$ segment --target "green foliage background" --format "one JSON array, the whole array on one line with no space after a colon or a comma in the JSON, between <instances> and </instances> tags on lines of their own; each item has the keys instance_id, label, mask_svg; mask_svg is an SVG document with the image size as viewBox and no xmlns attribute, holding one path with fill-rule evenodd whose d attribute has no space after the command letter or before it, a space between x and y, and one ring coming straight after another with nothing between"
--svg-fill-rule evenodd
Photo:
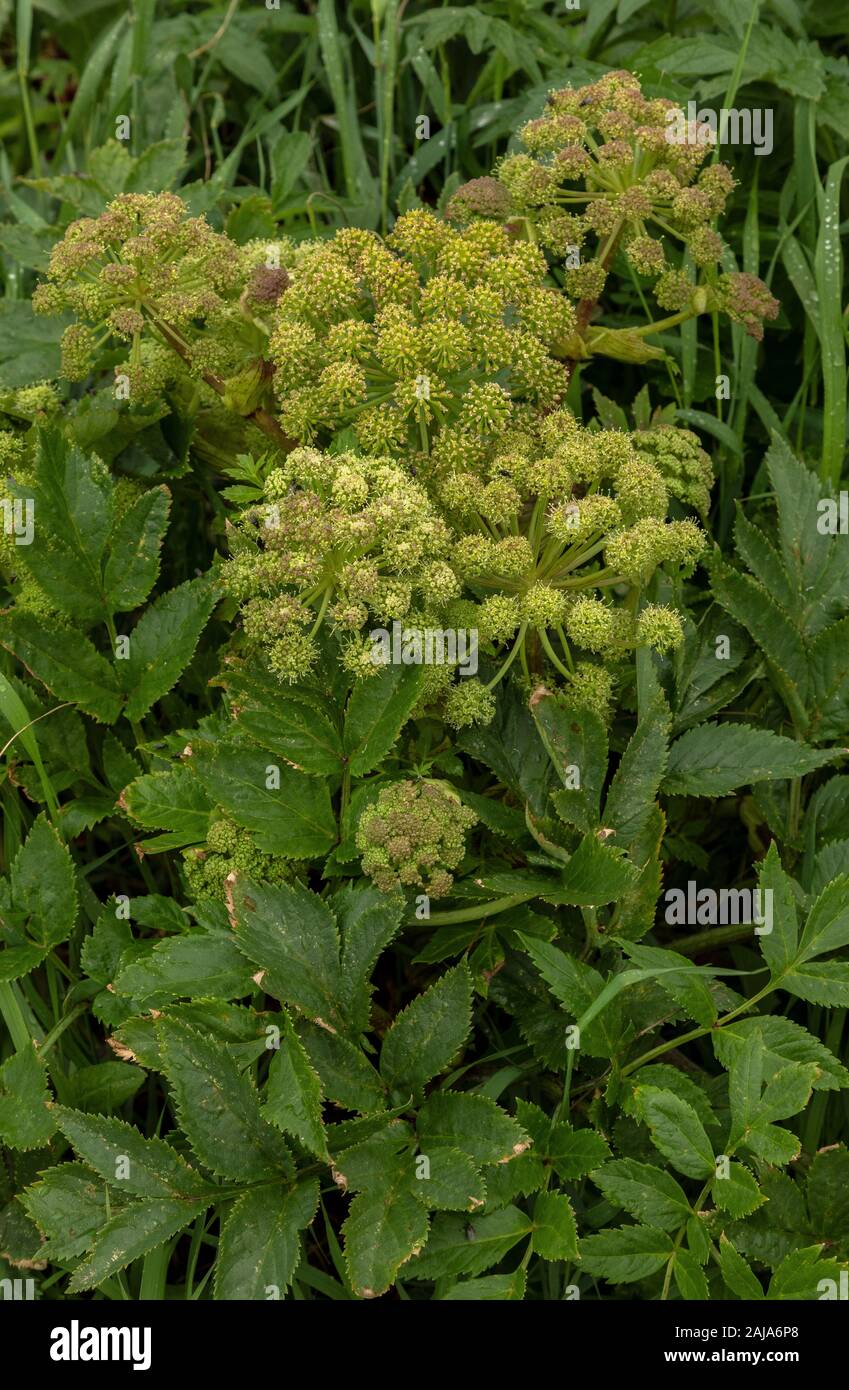
<instances>
[{"instance_id":1,"label":"green foliage background","mask_svg":"<svg viewBox=\"0 0 849 1390\"><path fill-rule=\"evenodd\" d=\"M848 539L817 532L818 502L838 493L846 458L845 170L849 159L847 0L584 0L580 8L545 2L289 4L0 0L0 267L0 422L37 460L35 580L66 622L19 607L10 581L0 622L2 756L0 1277L35 1271L40 1297L341 1299L818 1298L849 1260L846 1010L849 1006ZM782 306L762 345L711 313L668 334L665 358L637 364L598 358L572 376L567 404L584 420L624 429L659 418L697 431L715 469L708 562L685 587L685 645L665 658L638 652L631 684L609 726L556 696L504 685L494 723L453 734L416 715L415 675L397 669L353 694L328 655L314 682L284 699L265 673L221 670L235 615L216 587L229 510L262 484L264 463L221 468L179 402L122 414L96 382L62 382L56 324L32 314L31 295L68 223L100 213L119 191L172 190L233 240L324 237L347 225L388 233L400 211L444 205L462 182L486 175L555 88L583 85L618 67L637 73L648 96L774 111L774 151L724 150L738 181L724 225L723 268L760 275ZM447 780L480 817L445 910L417 919L413 897L381 894L360 874L355 821L381 780L423 776ZM654 910L660 891L691 881L772 889L774 932L755 940L749 924L672 930ZM229 899L194 898L181 851L202 846L221 808L250 841ZM645 319L640 285L622 275L603 305L605 325L622 329ZM54 380L63 405L48 422L25 388ZM302 864L299 882L265 879L272 855ZM108 647L131 624L133 657L118 670ZM714 639L730 632L735 657L718 677ZM595 770L579 795L563 771L576 761ZM269 762L283 763L279 791L263 786ZM730 401L715 398L721 373L734 383Z\"/></svg>"}]
</instances>

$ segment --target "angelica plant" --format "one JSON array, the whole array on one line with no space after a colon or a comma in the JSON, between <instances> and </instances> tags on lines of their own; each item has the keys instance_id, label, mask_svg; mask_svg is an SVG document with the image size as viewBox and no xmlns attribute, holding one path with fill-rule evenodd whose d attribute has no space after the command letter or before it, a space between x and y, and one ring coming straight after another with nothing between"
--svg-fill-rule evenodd
<instances>
[{"instance_id":1,"label":"angelica plant","mask_svg":"<svg viewBox=\"0 0 849 1390\"><path fill-rule=\"evenodd\" d=\"M552 92L543 115L523 126L517 135L525 150L502 158L492 178L476 179L460 187L448 203L448 215L459 225L473 225L479 217L503 219L515 232L544 247L563 270L565 289L578 302L578 333L560 344L557 352L573 359L597 352L635 362L660 353L642 340L707 311L720 310L759 340L763 335L763 320L776 318L779 304L757 276L719 270L724 244L714 225L736 183L730 167L708 159L716 136L708 125L686 120L671 99L645 97L638 78L626 71L612 71L589 85ZM589 326L593 310L602 294L620 248L631 271L651 280L658 307L671 312L657 321L618 331Z\"/></svg>"},{"instance_id":2,"label":"angelica plant","mask_svg":"<svg viewBox=\"0 0 849 1390\"><path fill-rule=\"evenodd\" d=\"M262 501L245 507L231 528L231 558L223 571L228 591L240 602L246 649L260 651L284 683L305 679L318 657L317 634L325 622L343 636L342 662L357 679L373 675L380 655L372 639L375 628L398 622L405 628L470 628L494 659L495 669L485 682L474 678L452 683L449 663L429 669L428 694L455 728L493 717L493 690L515 663L529 681L542 659L603 709L611 691L602 674L593 675L586 659L573 660L572 645L614 665L641 644L667 653L684 639L675 609L650 602L637 609L641 593L661 565L672 575L691 572L705 545L696 521L667 518L670 494L705 507L711 463L692 434L668 427L632 438L619 430L588 430L562 409L460 453L443 442L415 478L401 462L368 455L323 454L313 448L295 449L282 467L266 468Z\"/></svg>"},{"instance_id":3,"label":"angelica plant","mask_svg":"<svg viewBox=\"0 0 849 1390\"><path fill-rule=\"evenodd\" d=\"M228 815L223 814L209 825L205 846L188 849L184 852L183 861L189 895L199 904L210 899L226 901L228 880L237 873L269 883L286 883L294 880L298 865L284 856L264 853L257 848L251 835Z\"/></svg>"},{"instance_id":4,"label":"angelica plant","mask_svg":"<svg viewBox=\"0 0 849 1390\"><path fill-rule=\"evenodd\" d=\"M640 595L661 565L672 574L690 574L704 547L704 537L695 520L667 518L670 494L705 502L711 463L691 434L671 429L656 432L664 439L658 448L650 431L635 439L622 431L583 428L568 411L560 410L538 419L531 428L504 436L475 468L445 469L434 484L458 537L452 551L451 565L464 582L464 596L452 611L480 631L483 640L506 652L490 690L518 658L526 677L542 668L529 646L535 638L546 659L570 686L606 710L609 683L588 673L588 662L573 660L573 645L613 665L639 644L668 652L684 639L675 609L650 602L638 609ZM455 716L466 713L462 685L455 692Z\"/></svg>"},{"instance_id":5,"label":"angelica plant","mask_svg":"<svg viewBox=\"0 0 849 1390\"><path fill-rule=\"evenodd\" d=\"M351 428L364 451L377 454L411 449L429 453L435 442L448 435L457 450L480 437L494 437L503 428L513 400L527 401L539 408L554 405L565 386L562 372L549 349L572 330L575 315L570 301L546 281L547 265L540 249L511 237L503 226L485 221L460 231L425 209L402 215L385 241L356 228L337 233L329 242L302 246L291 269L291 285L278 302L269 347L281 423L286 432L303 441L326 440L342 428Z\"/></svg>"},{"instance_id":6,"label":"angelica plant","mask_svg":"<svg viewBox=\"0 0 849 1390\"><path fill-rule=\"evenodd\" d=\"M553 97L494 166L466 157L451 55L468 38L501 43L468 105L480 152L526 98L509 76L528 14L529 54L546 82L561 59L538 51L562 21L538 6L371 6L375 42L335 43L343 7L321 0L297 38L329 71L327 90L240 125L236 188L214 167L242 35L270 44L276 18L229 4L220 28L196 5L163 30L151 9L108 71L110 120L130 54L135 97L147 36L193 44L173 78L212 145L203 178L176 167L173 137L134 155L113 140L90 155L82 86L67 112L42 50L36 120L8 159L62 115L49 175L4 186L21 225L0 228L0 261L16 296L0 319L0 464L4 480L0 613L0 1023L0 1284L25 1269L48 1300L206 1300L601 1301L812 1300L843 1287L849 1266L844 1021L849 999L848 561L841 506L776 436L748 496L749 435L772 425L840 442L839 159L817 190L814 155L838 139L833 65L802 122L806 159L779 199L767 173L750 184L741 254L718 231L735 179L696 126L620 71ZM757 340L777 303L755 274L761 248L798 285L817 280L796 405L753 392ZM706 312L732 319L733 413L700 413L714 367L692 328L671 336L684 383L652 401L641 379L658 335ZM445 156L458 166L442 191L426 144L395 183L410 92L387 101L393 66L433 98L444 75ZM649 24L647 7L621 5L580 49L577 14L563 23L565 48L598 71ZM747 27L739 79L780 58L779 17ZM732 551L712 510L715 466L726 502L741 500ZM374 122L355 75L373 50L379 83ZM658 322L643 321L622 278L659 305ZM43 277L34 325L25 298L29 265ZM145 146L144 101L135 101L131 149ZM818 399L817 343L831 374ZM780 200L781 227L755 232ZM33 15L33 53L50 18ZM331 181L338 140L345 188Z\"/></svg>"},{"instance_id":7,"label":"angelica plant","mask_svg":"<svg viewBox=\"0 0 849 1390\"><path fill-rule=\"evenodd\" d=\"M362 868L384 893L399 888L421 887L429 897L444 897L453 882L452 873L462 860L465 848L465 833L478 819L450 785L423 780L394 783L383 789L374 803L366 808L359 821L356 840L362 855Z\"/></svg>"},{"instance_id":8,"label":"angelica plant","mask_svg":"<svg viewBox=\"0 0 849 1390\"><path fill-rule=\"evenodd\" d=\"M191 217L177 194L120 194L99 217L74 220L52 251L46 278L35 290L32 308L45 315L71 311L76 319L62 334L62 375L74 383L88 377L104 349L125 345L128 356L114 367L118 379L124 378L127 398L143 401L156 398L185 369L238 414L250 415L279 442L283 437L262 407L268 376L262 355L268 339L268 325L263 320L288 282L284 268L266 263L272 252L279 262L280 245L255 244L238 248L224 235L214 232L203 217Z\"/></svg>"},{"instance_id":9,"label":"angelica plant","mask_svg":"<svg viewBox=\"0 0 849 1390\"><path fill-rule=\"evenodd\" d=\"M305 678L317 659L316 637L325 619L348 638L341 659L355 673L365 677L375 671L372 653L359 636L367 626L407 619L413 611L435 616L460 589L448 560L452 534L423 488L400 463L386 457L323 454L313 448L301 447L265 474L263 501L244 509L231 526L232 557L224 569L225 586L240 602L247 646L266 652L270 667L288 684Z\"/></svg>"}]
</instances>

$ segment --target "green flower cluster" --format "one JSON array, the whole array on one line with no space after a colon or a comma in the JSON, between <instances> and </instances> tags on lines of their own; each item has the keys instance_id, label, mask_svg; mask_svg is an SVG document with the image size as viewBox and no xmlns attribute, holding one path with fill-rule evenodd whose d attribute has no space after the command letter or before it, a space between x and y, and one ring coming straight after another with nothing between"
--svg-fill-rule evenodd
<instances>
[{"instance_id":1,"label":"green flower cluster","mask_svg":"<svg viewBox=\"0 0 849 1390\"><path fill-rule=\"evenodd\" d=\"M10 430L0 430L0 468L5 476L14 469L18 470L24 461L24 446L22 438Z\"/></svg>"},{"instance_id":2,"label":"green flower cluster","mask_svg":"<svg viewBox=\"0 0 849 1390\"><path fill-rule=\"evenodd\" d=\"M452 196L444 219L423 208L401 216L388 237L350 227L323 241L237 247L171 194L121 194L100 217L73 222L52 253L47 281L35 293L37 309L76 315L63 340L64 374L79 380L105 346L126 341L131 394L145 398L185 372L199 384L210 420L251 416L274 440L275 452L258 471L263 493L228 522L231 559L223 566L226 586L241 611L243 650L261 656L284 684L305 679L319 660L318 631L327 623L342 639L342 661L356 679L374 674L380 656L369 635L375 627L470 632L485 656L485 676L455 680L456 660L426 664L420 703L456 728L493 717L495 686L513 666L530 685L553 666L575 694L606 714L612 698L612 671L639 645L667 653L683 639L675 609L643 600L656 569L689 573L705 546L702 530L680 507L707 514L713 470L694 433L664 425L629 433L581 425L560 403L569 379L563 361L594 351L658 355L639 335L716 307L756 335L776 303L755 277L717 274L722 243L710 225L723 208L734 179L720 163L703 167L707 148L701 129L674 136L674 103L644 98L637 79L622 72L552 95L544 115L521 131L526 150L502 160L495 177L475 179ZM678 312L660 324L619 332L589 327L591 311L620 248L638 272L655 277L658 302ZM56 408L49 384L19 403L24 414ZM699 285L668 257L673 243L700 269ZM564 259L565 291L553 285L547 256ZM213 460L226 457L228 440L205 443Z\"/></svg>"},{"instance_id":3,"label":"green flower cluster","mask_svg":"<svg viewBox=\"0 0 849 1390\"><path fill-rule=\"evenodd\" d=\"M547 263L539 248L510 236L503 226L486 220L460 231L425 209L402 215L385 241L359 228L340 231L328 243L309 243L299 248L290 271L290 285L278 302L269 348L281 424L286 433L306 443L351 426L363 451L378 455L411 447L429 453L436 439L447 432L461 451L466 441L495 436L504 426L513 399L530 401L539 408L553 405L565 386L562 368L551 356L551 346L569 336L575 324L573 307L558 290L546 285Z\"/></svg>"},{"instance_id":4,"label":"green flower cluster","mask_svg":"<svg viewBox=\"0 0 849 1390\"><path fill-rule=\"evenodd\" d=\"M493 688L516 661L529 682L546 658L571 684L587 685L597 706L610 699L585 661L579 678L571 647L605 659L621 660L639 644L667 652L684 638L680 621L670 608L622 602L647 584L660 565L675 573L691 571L705 544L695 521L667 519L670 495L693 505L706 504L710 465L692 433L667 427L631 435L616 430L586 429L566 410L532 417L467 451L456 466L441 456L413 477L400 461L366 455L324 454L309 446L296 449L265 477L263 502L246 507L230 528L231 558L224 566L224 583L241 608L247 650L260 652L283 682L304 679L318 658L317 633L326 620L343 636L343 663L357 679L375 673L380 654L369 638L374 627L471 631L498 668L486 684L476 678L454 680L450 663L426 667L422 698L456 728L491 719L495 706Z\"/></svg>"},{"instance_id":5,"label":"green flower cluster","mask_svg":"<svg viewBox=\"0 0 849 1390\"><path fill-rule=\"evenodd\" d=\"M760 339L764 318L775 318L779 306L757 277L717 273L724 243L711 224L723 211L735 181L729 167L717 162L705 163L715 138L709 126L686 121L673 100L644 97L638 78L626 71L613 71L586 86L552 92L543 116L526 124L519 133L525 151L504 157L496 171L497 178L476 179L458 189L448 204L447 215L460 225L471 226L478 217L502 219L563 262L567 293L590 307L602 294L616 251L621 248L634 271L655 281L654 295L661 308L687 315L718 307ZM703 276L696 278L682 268L684 252Z\"/></svg>"},{"instance_id":6,"label":"green flower cluster","mask_svg":"<svg viewBox=\"0 0 849 1390\"><path fill-rule=\"evenodd\" d=\"M270 250L264 243L238 247L227 236L214 232L203 217L189 217L185 203L175 193L121 194L96 218L82 218L72 223L51 253L47 278L34 292L33 308L45 314L73 311L77 321L65 330L62 341L62 374L71 380L81 380L88 374L99 351L121 342L130 344L129 360L116 366L116 373L126 373L133 399L143 399L161 390L176 370L175 352L196 375L229 373L242 366L247 353L260 351L267 339L267 327L253 321L256 314L273 308L272 279L283 289L285 274L262 265Z\"/></svg>"},{"instance_id":7,"label":"green flower cluster","mask_svg":"<svg viewBox=\"0 0 849 1390\"><path fill-rule=\"evenodd\" d=\"M186 850L183 856L184 869L189 890L194 900L199 902L205 899L225 900L227 879L234 872L255 880L275 884L291 883L296 876L299 865L282 857L265 853L256 848L251 833L223 815L210 826L205 847Z\"/></svg>"},{"instance_id":8,"label":"green flower cluster","mask_svg":"<svg viewBox=\"0 0 849 1390\"><path fill-rule=\"evenodd\" d=\"M242 606L243 628L249 648L264 651L270 666L284 682L295 682L305 677L318 657L315 636L326 617L344 635L343 661L356 676L367 676L377 669L362 629L400 621L430 623L461 590L449 561L452 534L423 488L399 462L383 457L323 454L310 447L297 448L266 476L263 502L246 508L230 528L231 558L224 567L224 584Z\"/></svg>"},{"instance_id":9,"label":"green flower cluster","mask_svg":"<svg viewBox=\"0 0 849 1390\"><path fill-rule=\"evenodd\" d=\"M53 384L48 381L39 381L26 386L0 394L0 412L18 421L30 423L44 423L45 417L55 414L61 406L59 396Z\"/></svg>"},{"instance_id":10,"label":"green flower cluster","mask_svg":"<svg viewBox=\"0 0 849 1390\"><path fill-rule=\"evenodd\" d=\"M708 454L702 449L697 436L691 431L661 424L650 429L634 431L630 434L631 443L639 456L649 461L660 471L669 495L692 507L704 518L707 514L710 503L710 493L714 479L712 463Z\"/></svg>"},{"instance_id":11,"label":"green flower cluster","mask_svg":"<svg viewBox=\"0 0 849 1390\"><path fill-rule=\"evenodd\" d=\"M446 896L453 882L452 871L458 867L465 853L465 834L478 818L462 803L454 790L445 783L420 780L394 783L382 789L376 801L365 809L360 818L356 839L357 847L362 856L362 867L382 892L419 887L431 897Z\"/></svg>"},{"instance_id":12,"label":"green flower cluster","mask_svg":"<svg viewBox=\"0 0 849 1390\"><path fill-rule=\"evenodd\" d=\"M615 430L583 428L569 412L559 409L501 437L475 469L442 470L433 485L456 538L449 562L463 585L463 598L448 609L450 619L478 630L482 644L502 661L490 689L518 658L527 680L540 671L537 646L576 692L584 690L594 707L605 708L611 690L586 661L575 662L571 647L615 662L641 644L666 652L684 640L680 620L672 608L649 604L636 617L636 595L661 565L674 574L690 572L704 549L704 535L695 521L667 519L670 495L692 504L706 500L710 463L691 434L671 427L631 435ZM475 682L463 682L451 692L448 717L455 725L483 717L485 710L473 707Z\"/></svg>"}]
</instances>

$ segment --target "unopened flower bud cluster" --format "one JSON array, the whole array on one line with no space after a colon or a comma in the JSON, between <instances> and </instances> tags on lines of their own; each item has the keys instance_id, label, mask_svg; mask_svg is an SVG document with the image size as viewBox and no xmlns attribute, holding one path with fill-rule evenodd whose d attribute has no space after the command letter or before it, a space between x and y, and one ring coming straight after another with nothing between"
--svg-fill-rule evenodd
<instances>
[{"instance_id":1,"label":"unopened flower bud cluster","mask_svg":"<svg viewBox=\"0 0 849 1390\"><path fill-rule=\"evenodd\" d=\"M460 451L466 440L498 433L514 398L545 407L554 404L564 387L562 367L552 358L551 347L572 332L575 314L569 300L547 282L547 263L540 249L514 238L499 223L483 221L460 231L428 210L417 210L400 217L386 241L367 231L347 228L325 243L311 243L299 248L290 272L291 283L278 302L269 348L280 421L286 434L305 442L321 441L342 428L352 428L362 450L376 455L411 448L428 452L440 435L449 434Z\"/></svg>"},{"instance_id":2,"label":"unopened flower bud cluster","mask_svg":"<svg viewBox=\"0 0 849 1390\"><path fill-rule=\"evenodd\" d=\"M544 247L555 260L563 261L565 288L573 298L593 304L603 292L619 247L633 271L654 281L654 295L661 308L670 311L720 309L757 338L763 337L763 320L775 318L779 307L765 285L754 276L718 272L724 242L712 225L722 213L735 181L727 165L708 161L715 138L709 128L689 125L682 137L671 119L680 113L673 100L644 97L638 78L626 71L614 71L583 87L553 92L542 116L526 124L518 133L525 150L503 158L493 178L476 179L460 187L449 202L447 215L460 225L473 225L476 217L498 218ZM685 254L696 271L684 269Z\"/></svg>"}]
</instances>

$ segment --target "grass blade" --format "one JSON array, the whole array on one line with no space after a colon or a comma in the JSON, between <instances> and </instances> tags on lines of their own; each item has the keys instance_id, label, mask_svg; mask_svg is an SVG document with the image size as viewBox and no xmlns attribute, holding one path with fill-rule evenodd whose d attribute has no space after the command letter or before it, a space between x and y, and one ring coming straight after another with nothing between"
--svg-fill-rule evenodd
<instances>
[{"instance_id":1,"label":"grass blade","mask_svg":"<svg viewBox=\"0 0 849 1390\"><path fill-rule=\"evenodd\" d=\"M823 480L837 485L840 479L845 451L847 410L846 349L843 319L843 259L840 232L840 194L843 175L849 160L847 156L828 167L815 260L815 275L821 315L820 341L821 345L823 385L823 438L820 474Z\"/></svg>"}]
</instances>

